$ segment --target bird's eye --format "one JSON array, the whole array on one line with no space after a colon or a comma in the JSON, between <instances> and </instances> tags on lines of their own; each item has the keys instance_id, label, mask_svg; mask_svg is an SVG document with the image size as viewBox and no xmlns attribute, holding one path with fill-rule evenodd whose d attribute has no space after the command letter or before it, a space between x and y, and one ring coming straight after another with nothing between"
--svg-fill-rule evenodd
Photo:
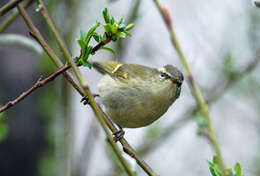
<instances>
[{"instance_id":1,"label":"bird's eye","mask_svg":"<svg viewBox=\"0 0 260 176\"><path fill-rule=\"evenodd\" d=\"M165 77L165 79L168 75L165 73L161 73L160 75L161 77Z\"/></svg>"}]
</instances>

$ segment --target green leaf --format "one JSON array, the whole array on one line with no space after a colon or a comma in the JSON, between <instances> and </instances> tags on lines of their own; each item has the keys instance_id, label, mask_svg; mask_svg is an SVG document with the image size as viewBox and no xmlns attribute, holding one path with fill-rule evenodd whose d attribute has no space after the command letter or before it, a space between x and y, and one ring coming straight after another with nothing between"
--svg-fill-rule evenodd
<instances>
[{"instance_id":1,"label":"green leaf","mask_svg":"<svg viewBox=\"0 0 260 176\"><path fill-rule=\"evenodd\" d=\"M110 18L109 13L107 8L106 8L101 12L103 13L103 17L105 22L108 23L110 22Z\"/></svg>"},{"instance_id":2,"label":"green leaf","mask_svg":"<svg viewBox=\"0 0 260 176\"><path fill-rule=\"evenodd\" d=\"M80 48L84 48L85 47L85 43L84 40L78 40L78 45L79 43Z\"/></svg>"},{"instance_id":3,"label":"green leaf","mask_svg":"<svg viewBox=\"0 0 260 176\"><path fill-rule=\"evenodd\" d=\"M115 22L115 20L113 16L110 21L111 24L113 25Z\"/></svg>"},{"instance_id":4,"label":"green leaf","mask_svg":"<svg viewBox=\"0 0 260 176\"><path fill-rule=\"evenodd\" d=\"M122 25L124 21L123 18L120 18L119 23L118 21L119 26L121 23Z\"/></svg>"},{"instance_id":5,"label":"green leaf","mask_svg":"<svg viewBox=\"0 0 260 176\"><path fill-rule=\"evenodd\" d=\"M207 163L209 167L210 172L212 176L217 176L216 172L214 168L214 164L207 160Z\"/></svg>"},{"instance_id":6,"label":"green leaf","mask_svg":"<svg viewBox=\"0 0 260 176\"><path fill-rule=\"evenodd\" d=\"M212 176L225 176L221 171L219 166L218 164L218 160L217 156L214 156L213 158L213 162L211 162L207 160L207 163L209 167L210 172Z\"/></svg>"},{"instance_id":7,"label":"green leaf","mask_svg":"<svg viewBox=\"0 0 260 176\"><path fill-rule=\"evenodd\" d=\"M241 168L240 163L237 162L234 167L234 168L235 175L233 176L241 176L242 172Z\"/></svg>"},{"instance_id":8,"label":"green leaf","mask_svg":"<svg viewBox=\"0 0 260 176\"><path fill-rule=\"evenodd\" d=\"M100 22L98 21L96 21L95 25L92 27L90 29L87 34L87 36L85 40L86 44L87 46L90 40L93 35L93 34L97 28L98 27L100 26Z\"/></svg>"},{"instance_id":9,"label":"green leaf","mask_svg":"<svg viewBox=\"0 0 260 176\"><path fill-rule=\"evenodd\" d=\"M124 31L126 26L124 25L126 24L119 24L118 29L118 31L122 32L123 31Z\"/></svg>"},{"instance_id":10,"label":"green leaf","mask_svg":"<svg viewBox=\"0 0 260 176\"><path fill-rule=\"evenodd\" d=\"M117 58L117 55L115 51L112 49L111 48L102 46L100 49L106 50L110 52L114 55L116 61Z\"/></svg>"},{"instance_id":11,"label":"green leaf","mask_svg":"<svg viewBox=\"0 0 260 176\"><path fill-rule=\"evenodd\" d=\"M104 33L101 39L101 40L105 40L107 37L106 33Z\"/></svg>"},{"instance_id":12,"label":"green leaf","mask_svg":"<svg viewBox=\"0 0 260 176\"><path fill-rule=\"evenodd\" d=\"M111 38L111 40L115 42L118 38L118 36L117 35L113 35Z\"/></svg>"},{"instance_id":13,"label":"green leaf","mask_svg":"<svg viewBox=\"0 0 260 176\"><path fill-rule=\"evenodd\" d=\"M118 26L119 28L118 24L114 23L111 27L112 34L116 34L118 30Z\"/></svg>"},{"instance_id":14,"label":"green leaf","mask_svg":"<svg viewBox=\"0 0 260 176\"><path fill-rule=\"evenodd\" d=\"M131 37L131 33L127 31L125 31L123 32L127 35L125 36Z\"/></svg>"},{"instance_id":15,"label":"green leaf","mask_svg":"<svg viewBox=\"0 0 260 176\"><path fill-rule=\"evenodd\" d=\"M92 64L88 61L86 61L82 63L82 65L89 68L90 70L92 68Z\"/></svg>"},{"instance_id":16,"label":"green leaf","mask_svg":"<svg viewBox=\"0 0 260 176\"><path fill-rule=\"evenodd\" d=\"M87 35L88 34L84 31L80 29L80 40L85 40L85 39Z\"/></svg>"},{"instance_id":17,"label":"green leaf","mask_svg":"<svg viewBox=\"0 0 260 176\"><path fill-rule=\"evenodd\" d=\"M134 24L130 23L132 24L128 24L125 29L127 31L132 30L130 29L134 28Z\"/></svg>"},{"instance_id":18,"label":"green leaf","mask_svg":"<svg viewBox=\"0 0 260 176\"><path fill-rule=\"evenodd\" d=\"M72 59L76 62L78 62L80 58L76 56L77 57L75 57Z\"/></svg>"},{"instance_id":19,"label":"green leaf","mask_svg":"<svg viewBox=\"0 0 260 176\"><path fill-rule=\"evenodd\" d=\"M110 35L112 33L111 24L106 24L108 25L104 25L104 28L106 32Z\"/></svg>"},{"instance_id":20,"label":"green leaf","mask_svg":"<svg viewBox=\"0 0 260 176\"><path fill-rule=\"evenodd\" d=\"M93 34L93 38L94 38L97 43L98 41L98 43L102 41L102 36L95 32Z\"/></svg>"},{"instance_id":21,"label":"green leaf","mask_svg":"<svg viewBox=\"0 0 260 176\"><path fill-rule=\"evenodd\" d=\"M80 63L84 65L85 65L85 62L87 62L88 58L92 51L93 47L92 46L88 46L84 49L84 53L82 53L82 57L80 59Z\"/></svg>"},{"instance_id":22,"label":"green leaf","mask_svg":"<svg viewBox=\"0 0 260 176\"><path fill-rule=\"evenodd\" d=\"M125 38L126 36L127 35L123 32L118 32L116 35L120 38Z\"/></svg>"}]
</instances>

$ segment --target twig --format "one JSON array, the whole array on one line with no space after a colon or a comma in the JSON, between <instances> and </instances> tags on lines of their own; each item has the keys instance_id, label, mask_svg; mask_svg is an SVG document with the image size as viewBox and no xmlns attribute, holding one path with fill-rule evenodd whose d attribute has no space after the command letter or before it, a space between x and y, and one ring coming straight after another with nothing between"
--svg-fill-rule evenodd
<instances>
[{"instance_id":1,"label":"twig","mask_svg":"<svg viewBox=\"0 0 260 176\"><path fill-rule=\"evenodd\" d=\"M157 146L167 139L170 135L175 134L176 134L176 130L180 129L182 127L192 120L195 117L193 115L196 110L199 107L195 106L192 106L194 107L188 108L188 109L180 118L164 129L163 130L158 136L150 141L140 145L136 152L143 156L147 155L150 151L154 150ZM245 66L244 68L238 69L240 71L235 72L234 75L233 79L228 79L223 85L223 81L219 82L217 82L213 85L209 95L206 99L206 102L210 105L222 97L226 91L247 75L252 71L259 65L260 59L260 48L256 53L254 59ZM221 87L220 89L216 90L216 87Z\"/></svg>"},{"instance_id":2,"label":"twig","mask_svg":"<svg viewBox=\"0 0 260 176\"><path fill-rule=\"evenodd\" d=\"M189 83L191 87L193 95L197 102L205 118L207 125L212 144L213 147L218 157L221 171L225 174L225 166L221 151L218 143L215 131L212 124L209 112L208 106L201 93L200 89L195 81L194 76L193 78L192 72L188 64L186 57L185 57L180 45L173 28L170 14L167 7L161 5L158 0L154 0L154 2L159 11L163 18L169 32L171 36L171 40L174 47L176 49L179 56L182 62L188 77Z\"/></svg>"},{"instance_id":3,"label":"twig","mask_svg":"<svg viewBox=\"0 0 260 176\"><path fill-rule=\"evenodd\" d=\"M61 74L64 74L64 71L65 72L71 68L71 66L69 65L65 66L63 66L50 76L47 78L46 79L46 80L51 79L52 79L53 75L54 76L56 77L54 79ZM109 40L111 39L106 39L102 41L94 47L95 49L96 52L101 46L105 45L108 40ZM13 103L13 105L9 105L7 106L8 102L7 104L3 106L0 110L0 112L2 112L8 109L14 105ZM17 102L14 104L16 104L22 100L24 99L19 98L21 95L19 97L14 100L13 101ZM76 89L81 89L79 85L75 84L75 86L78 88ZM29 90L32 89L31 91L33 92L35 89L30 88ZM46 83L41 86L43 86L49 82L48 80ZM80 67L80 65L76 63L78 67L79 65ZM32 34L35 39L36 37ZM64 75L68 75L68 73L65 73L66 74ZM84 95L83 91L82 94L83 95ZM70 76L69 76L69 77L73 78ZM38 40L37 38L36 40ZM43 43L45 43L44 41Z\"/></svg>"},{"instance_id":4,"label":"twig","mask_svg":"<svg viewBox=\"0 0 260 176\"><path fill-rule=\"evenodd\" d=\"M116 144L114 143L111 135L107 129L104 122L101 109L100 110L97 104L96 104L92 95L87 85L81 75L77 69L78 68L74 65L74 67L72 67L81 85L84 89L83 93L80 89L80 91L81 95L85 95L86 92L89 98L90 104L92 108L99 120L106 134L112 145L115 152L119 158L123 165L127 171L129 175L133 175L133 173L130 168L127 168L128 164L127 163L123 163L125 162L120 153ZM21 13L28 26L31 30L32 33L36 39L41 44L45 43L42 41L43 39L38 31L32 23L31 19L29 17L25 11L24 11L23 7L19 4L18 6L19 10ZM42 45L48 54L52 56L51 53L52 53L49 47L45 45ZM145 168L149 170L151 174L147 173L150 175L156 175L153 171L148 168ZM54 58L56 55L54 57L50 57L53 59L54 63L59 64L60 60L59 62ZM73 59L69 61L70 64L74 64ZM140 160L140 162L144 162L142 161Z\"/></svg>"},{"instance_id":5,"label":"twig","mask_svg":"<svg viewBox=\"0 0 260 176\"><path fill-rule=\"evenodd\" d=\"M10 10L14 8L17 4L21 2L23 0L12 0L10 1L1 8L0 9L0 16L2 16Z\"/></svg>"},{"instance_id":6,"label":"twig","mask_svg":"<svg viewBox=\"0 0 260 176\"><path fill-rule=\"evenodd\" d=\"M0 113L8 109L16 104L32 93L32 92L38 88L43 86L50 82L51 81L52 81L58 76L68 69L68 67L63 67L56 72L50 76L46 78L43 81L41 76L40 79L29 89L25 92L23 93L18 97L12 101L10 101L0 109Z\"/></svg>"},{"instance_id":7,"label":"twig","mask_svg":"<svg viewBox=\"0 0 260 176\"><path fill-rule=\"evenodd\" d=\"M10 24L19 16L19 12L17 11L14 12L7 17L8 18L4 20L0 26L0 33L2 33L8 26ZM24 5L25 10L27 8L31 5L34 0L29 0L24 3L23 3Z\"/></svg>"}]
</instances>

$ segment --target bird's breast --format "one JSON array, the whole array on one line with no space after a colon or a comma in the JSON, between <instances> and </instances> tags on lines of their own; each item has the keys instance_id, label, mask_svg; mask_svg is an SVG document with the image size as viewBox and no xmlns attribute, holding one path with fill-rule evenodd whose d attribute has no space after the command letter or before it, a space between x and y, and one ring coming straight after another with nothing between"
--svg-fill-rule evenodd
<instances>
[{"instance_id":1,"label":"bird's breast","mask_svg":"<svg viewBox=\"0 0 260 176\"><path fill-rule=\"evenodd\" d=\"M98 85L100 96L106 112L114 122L122 127L135 128L145 126L150 124L159 118L168 110L169 106L173 103L173 99L169 98L166 94L168 93L166 92L163 94L156 92L153 87L145 86L142 84L131 84L131 86L122 83L114 79L107 75L105 75L100 81Z\"/></svg>"}]
</instances>

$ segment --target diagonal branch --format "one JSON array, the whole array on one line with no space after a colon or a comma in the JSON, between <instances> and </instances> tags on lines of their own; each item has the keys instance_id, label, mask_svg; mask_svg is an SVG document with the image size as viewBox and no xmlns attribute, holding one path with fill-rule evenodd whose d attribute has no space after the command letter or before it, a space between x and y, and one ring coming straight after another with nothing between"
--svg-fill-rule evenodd
<instances>
[{"instance_id":1,"label":"diagonal branch","mask_svg":"<svg viewBox=\"0 0 260 176\"><path fill-rule=\"evenodd\" d=\"M36 88L33 86L28 90L26 92L30 91L29 92L31 93L26 93L25 96L23 92L19 97L18 97L14 100L7 103L7 104L0 108L0 113L8 109L16 104L22 100L27 96L31 94ZM72 67L69 65L65 66L64 66L59 69L54 73L45 79L46 81L40 87L44 86L45 85L56 78L58 76L61 74L63 74L67 75L66 71L70 69ZM96 45L93 49L93 51L97 51L100 47L106 44L109 39L105 39ZM77 84L74 85L78 88L76 89L81 89L79 85ZM30 34L34 37L35 37L32 33ZM80 66L78 63L77 66Z\"/></svg>"},{"instance_id":2,"label":"diagonal branch","mask_svg":"<svg viewBox=\"0 0 260 176\"><path fill-rule=\"evenodd\" d=\"M63 67L56 72L50 76L46 78L43 81L41 76L38 81L29 89L21 94L20 96L13 100L8 102L7 104L0 108L0 113L8 109L16 104L25 98L29 95L35 90L38 88L43 86L52 81L58 76L67 70L68 70L68 67Z\"/></svg>"}]
</instances>

